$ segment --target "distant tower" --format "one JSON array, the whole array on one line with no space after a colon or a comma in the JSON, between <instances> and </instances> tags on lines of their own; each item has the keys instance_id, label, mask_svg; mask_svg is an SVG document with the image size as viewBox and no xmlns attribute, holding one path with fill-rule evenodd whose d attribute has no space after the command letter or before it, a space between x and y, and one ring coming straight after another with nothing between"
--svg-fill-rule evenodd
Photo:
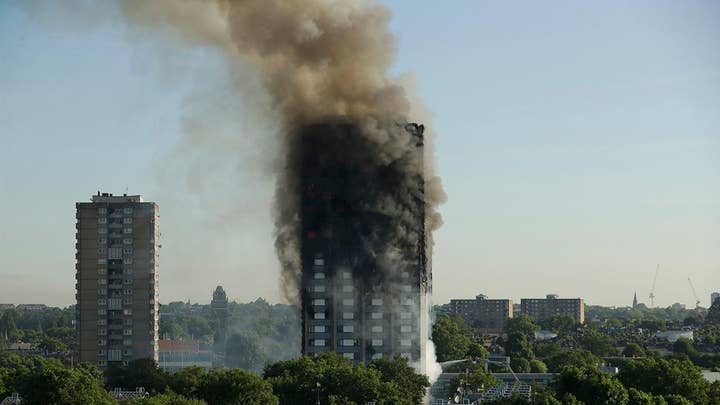
<instances>
[{"instance_id":1,"label":"distant tower","mask_svg":"<svg viewBox=\"0 0 720 405\"><path fill-rule=\"evenodd\" d=\"M635 291L634 295L632 307L635 308L638 306L637 294Z\"/></svg>"},{"instance_id":2,"label":"distant tower","mask_svg":"<svg viewBox=\"0 0 720 405\"><path fill-rule=\"evenodd\" d=\"M211 307L217 322L217 327L214 342L214 352L216 356L216 365L221 367L224 366L225 352L225 347L227 336L228 301L226 294L222 287L223 286L217 286L213 294L213 298L211 302Z\"/></svg>"}]
</instances>

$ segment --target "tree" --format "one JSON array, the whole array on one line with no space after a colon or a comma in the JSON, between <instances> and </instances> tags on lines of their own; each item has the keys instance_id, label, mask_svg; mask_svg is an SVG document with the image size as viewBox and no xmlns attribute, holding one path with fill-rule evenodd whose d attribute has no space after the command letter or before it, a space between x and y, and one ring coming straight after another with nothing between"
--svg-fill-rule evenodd
<instances>
[{"instance_id":1,"label":"tree","mask_svg":"<svg viewBox=\"0 0 720 405\"><path fill-rule=\"evenodd\" d=\"M3 314L2 318L0 318L0 334L3 338L7 337L7 340L13 342L19 339L23 335L18 329L15 322L15 310L6 310Z\"/></svg>"},{"instance_id":2,"label":"tree","mask_svg":"<svg viewBox=\"0 0 720 405\"><path fill-rule=\"evenodd\" d=\"M170 392L168 393L162 394L146 398L133 400L127 403L127 405L208 405L205 401L187 398L178 394Z\"/></svg>"},{"instance_id":3,"label":"tree","mask_svg":"<svg viewBox=\"0 0 720 405\"><path fill-rule=\"evenodd\" d=\"M314 358L304 357L283 361L265 367L264 377L273 385L273 391L283 404L314 404L318 395L322 403L329 403L331 397L338 403L347 403L351 401L361 405L373 401L380 405L390 404L405 405L414 405L413 399L403 395L401 389L395 381L389 381L388 377L382 377L379 369L374 367L366 367L362 364L354 365L347 359L335 353L323 353ZM402 389L407 390L407 386Z\"/></svg>"},{"instance_id":4,"label":"tree","mask_svg":"<svg viewBox=\"0 0 720 405\"><path fill-rule=\"evenodd\" d=\"M517 359L524 359L528 361L535 358L532 347L525 334L516 331L509 334L504 346L506 355L510 357L514 360Z\"/></svg>"},{"instance_id":5,"label":"tree","mask_svg":"<svg viewBox=\"0 0 720 405\"><path fill-rule=\"evenodd\" d=\"M585 332L580 340L581 346L585 349L598 356L608 356L613 349L613 344L609 337L591 328L586 328Z\"/></svg>"},{"instance_id":6,"label":"tree","mask_svg":"<svg viewBox=\"0 0 720 405\"><path fill-rule=\"evenodd\" d=\"M529 364L530 368L530 372L535 373L546 373L548 372L548 368L546 364L540 360L536 359L532 359L534 360L530 360Z\"/></svg>"},{"instance_id":7,"label":"tree","mask_svg":"<svg viewBox=\"0 0 720 405\"><path fill-rule=\"evenodd\" d=\"M451 388L450 392L456 392L461 385L465 388L473 392L481 392L481 390L486 390L491 387L500 384L500 381L495 378L492 373L485 372L483 368L479 367L473 370L468 374L460 374L459 376L452 380L450 388Z\"/></svg>"},{"instance_id":8,"label":"tree","mask_svg":"<svg viewBox=\"0 0 720 405\"><path fill-rule=\"evenodd\" d=\"M207 375L206 369L194 366L183 368L169 376L169 384L172 391L186 397L193 398L198 398L198 389Z\"/></svg>"},{"instance_id":9,"label":"tree","mask_svg":"<svg viewBox=\"0 0 720 405\"><path fill-rule=\"evenodd\" d=\"M720 324L720 299L716 299L711 305L707 313L706 319L706 323L716 325Z\"/></svg>"},{"instance_id":10,"label":"tree","mask_svg":"<svg viewBox=\"0 0 720 405\"><path fill-rule=\"evenodd\" d=\"M636 343L629 343L623 350L622 354L626 357L643 357L645 354L645 352L641 346Z\"/></svg>"},{"instance_id":11,"label":"tree","mask_svg":"<svg viewBox=\"0 0 720 405\"><path fill-rule=\"evenodd\" d=\"M562 347L558 343L554 342L536 342L533 348L533 350L536 356L543 359L549 358L563 352Z\"/></svg>"},{"instance_id":12,"label":"tree","mask_svg":"<svg viewBox=\"0 0 720 405\"><path fill-rule=\"evenodd\" d=\"M514 372L519 373L530 373L531 369L530 361L526 358L522 357L512 357L511 360L511 366Z\"/></svg>"},{"instance_id":13,"label":"tree","mask_svg":"<svg viewBox=\"0 0 720 405\"><path fill-rule=\"evenodd\" d=\"M46 336L45 336L39 341L38 348L46 353L50 353L65 352L69 350L68 348L60 339Z\"/></svg>"},{"instance_id":14,"label":"tree","mask_svg":"<svg viewBox=\"0 0 720 405\"><path fill-rule=\"evenodd\" d=\"M540 326L544 329L552 331L556 333L560 336L565 336L570 334L578 328L579 324L573 317L567 316L556 316L540 321Z\"/></svg>"},{"instance_id":15,"label":"tree","mask_svg":"<svg viewBox=\"0 0 720 405\"><path fill-rule=\"evenodd\" d=\"M109 390L116 388L129 388L142 387L152 394L157 394L165 392L168 387L169 377L168 373L158 368L157 363L152 359L138 359L131 361L124 367L110 367L106 373L106 385Z\"/></svg>"},{"instance_id":16,"label":"tree","mask_svg":"<svg viewBox=\"0 0 720 405\"><path fill-rule=\"evenodd\" d=\"M262 362L264 357L257 343L257 339L244 334L233 334L227 339L226 346L226 365L230 367L236 367L252 371L261 371L263 365Z\"/></svg>"},{"instance_id":17,"label":"tree","mask_svg":"<svg viewBox=\"0 0 720 405\"><path fill-rule=\"evenodd\" d=\"M529 315L525 314L521 314L509 319L506 324L506 331L508 335L512 333L520 333L526 336L527 339L530 340L534 338L534 332L540 328Z\"/></svg>"},{"instance_id":18,"label":"tree","mask_svg":"<svg viewBox=\"0 0 720 405\"><path fill-rule=\"evenodd\" d=\"M432 339L435 346L437 359L439 362L443 362L465 358L468 352L471 342L469 335L471 333L460 317L444 316L436 320L433 326L432 335Z\"/></svg>"},{"instance_id":19,"label":"tree","mask_svg":"<svg viewBox=\"0 0 720 405\"><path fill-rule=\"evenodd\" d=\"M376 370L380 373L380 381L386 383L392 383L396 384L402 397L407 399L414 404L422 403L426 390L430 385L427 376L416 373L412 367L410 367L407 360L401 357L396 357L392 359L386 358L375 360L370 364L370 368Z\"/></svg>"},{"instance_id":20,"label":"tree","mask_svg":"<svg viewBox=\"0 0 720 405\"><path fill-rule=\"evenodd\" d=\"M645 358L642 360L629 362L621 368L618 377L626 387L641 390L657 395L663 395L670 404L671 400L668 395L679 395L696 404L707 404L709 400L710 385L703 377L699 369L687 360Z\"/></svg>"},{"instance_id":21,"label":"tree","mask_svg":"<svg viewBox=\"0 0 720 405\"><path fill-rule=\"evenodd\" d=\"M269 405L278 404L278 399L273 393L272 387L271 383L254 374L238 369L223 370L219 369L213 369L208 372L201 381L197 389L197 397L202 399L209 404L242 405Z\"/></svg>"},{"instance_id":22,"label":"tree","mask_svg":"<svg viewBox=\"0 0 720 405\"><path fill-rule=\"evenodd\" d=\"M667 403L662 396L653 396L652 394L641 391L634 388L629 388L628 391L629 396L629 400L628 405L667 405Z\"/></svg>"},{"instance_id":23,"label":"tree","mask_svg":"<svg viewBox=\"0 0 720 405\"><path fill-rule=\"evenodd\" d=\"M556 354L545 361L550 371L555 372L560 372L564 367L568 367L570 366L580 368L596 368L601 364L601 360L587 350L577 349Z\"/></svg>"},{"instance_id":24,"label":"tree","mask_svg":"<svg viewBox=\"0 0 720 405\"><path fill-rule=\"evenodd\" d=\"M616 378L595 368L579 368L570 366L563 369L555 384L556 391L561 395L567 394L571 394L578 400L590 405L597 405L614 404L621 405L628 404L629 399L627 390L623 386L621 382Z\"/></svg>"},{"instance_id":25,"label":"tree","mask_svg":"<svg viewBox=\"0 0 720 405\"><path fill-rule=\"evenodd\" d=\"M55 359L45 359L37 357L26 360L25 364L11 372L6 389L16 392L22 393L23 404L31 405L60 404L74 405L95 404L104 405L114 404L114 400L110 396L102 387L101 373L95 367L88 365L70 368L63 365Z\"/></svg>"},{"instance_id":26,"label":"tree","mask_svg":"<svg viewBox=\"0 0 720 405\"><path fill-rule=\"evenodd\" d=\"M483 359L487 357L489 353L487 349L481 344L476 342L470 344L467 354L470 357L474 359Z\"/></svg>"}]
</instances>

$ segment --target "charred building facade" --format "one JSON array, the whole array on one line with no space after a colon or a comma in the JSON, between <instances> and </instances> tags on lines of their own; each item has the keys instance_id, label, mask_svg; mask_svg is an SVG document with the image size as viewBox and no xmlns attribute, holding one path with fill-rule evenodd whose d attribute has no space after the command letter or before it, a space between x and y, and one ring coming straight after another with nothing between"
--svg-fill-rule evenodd
<instances>
[{"instance_id":1,"label":"charred building facade","mask_svg":"<svg viewBox=\"0 0 720 405\"><path fill-rule=\"evenodd\" d=\"M300 237L302 326L302 349L305 356L333 350L356 362L368 362L383 357L403 356L423 370L425 362L425 346L429 335L427 297L431 284L430 264L426 257L425 216L423 165L423 126L411 124L396 127L402 134L404 152L400 159L396 156L384 163L377 158L382 154L362 133L360 128L351 123L340 122L305 126L299 137L300 202Z\"/></svg>"}]
</instances>

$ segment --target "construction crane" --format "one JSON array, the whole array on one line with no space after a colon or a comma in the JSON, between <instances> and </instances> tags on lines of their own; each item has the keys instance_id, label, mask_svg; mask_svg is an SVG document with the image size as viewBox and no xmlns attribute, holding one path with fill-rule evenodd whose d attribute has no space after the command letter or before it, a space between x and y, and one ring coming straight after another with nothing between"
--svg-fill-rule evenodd
<instances>
[{"instance_id":1,"label":"construction crane","mask_svg":"<svg viewBox=\"0 0 720 405\"><path fill-rule=\"evenodd\" d=\"M688 277L688 282L692 291L694 297L696 301L695 304L695 310L698 311L700 310L700 302L701 302L698 297L695 289L690 277Z\"/></svg>"},{"instance_id":2,"label":"construction crane","mask_svg":"<svg viewBox=\"0 0 720 405\"><path fill-rule=\"evenodd\" d=\"M650 301L650 308L654 308L654 301L655 295L654 293L657 279L659 270L659 263L656 268L656 270L653 281L651 291L649 295Z\"/></svg>"}]
</instances>

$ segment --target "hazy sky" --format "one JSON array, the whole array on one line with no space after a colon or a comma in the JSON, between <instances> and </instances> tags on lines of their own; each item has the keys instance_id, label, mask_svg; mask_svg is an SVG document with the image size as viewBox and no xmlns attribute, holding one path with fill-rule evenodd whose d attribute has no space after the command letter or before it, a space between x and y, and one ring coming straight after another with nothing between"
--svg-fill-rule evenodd
<instances>
[{"instance_id":1,"label":"hazy sky","mask_svg":"<svg viewBox=\"0 0 720 405\"><path fill-rule=\"evenodd\" d=\"M483 293L491 297L538 297L548 293L585 298L589 304L629 305L634 291L646 302L656 265L661 264L656 291L658 305L695 304L686 278L691 276L703 305L708 306L710 292L720 290L720 3L713 1L556 2L384 1L393 10L392 30L399 36L396 74L412 72L438 132L437 159L449 201L441 209L446 224L437 233L433 262L435 303ZM20 1L0 1L0 302L66 305L74 303L75 201L86 201L97 191L140 194L161 205L160 301L185 300L208 302L215 286L221 282L233 299L282 301L269 209L273 177L267 159L272 149L268 119L256 117L264 100L251 71L229 76L226 61L217 50L186 46L166 37L128 29L115 8L107 6L81 12L60 9L69 2L34 2L49 5L20 10Z\"/></svg>"}]
</instances>

